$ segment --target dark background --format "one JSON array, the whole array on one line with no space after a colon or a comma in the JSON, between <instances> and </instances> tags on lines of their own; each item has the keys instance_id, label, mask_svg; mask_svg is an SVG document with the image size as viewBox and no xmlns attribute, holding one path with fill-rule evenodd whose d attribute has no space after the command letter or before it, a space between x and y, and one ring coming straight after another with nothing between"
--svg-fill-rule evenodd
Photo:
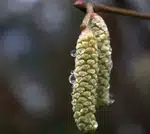
<instances>
[{"instance_id":1,"label":"dark background","mask_svg":"<svg viewBox=\"0 0 150 134\"><path fill-rule=\"evenodd\" d=\"M0 3L0 134L77 134L81 134L76 127L72 116L71 103L71 85L68 81L68 79L70 72L74 67L74 58L70 56L70 51L75 48L77 38L80 32L79 27L84 16L82 12L72 6L73 1L67 0L1 0ZM113 68L111 76L111 86L110 91L113 96L115 103L109 107L103 108L97 110L97 119L99 123L99 127L95 134L148 134L150 130L149 126L150 114L150 24L149 20L142 20L131 17L126 17L109 14L101 13L109 28L111 39L111 44L113 51L112 57L113 59ZM105 4L124 8L128 8L143 12L150 12L150 0L145 0L89 0L92 2Z\"/></svg>"}]
</instances>

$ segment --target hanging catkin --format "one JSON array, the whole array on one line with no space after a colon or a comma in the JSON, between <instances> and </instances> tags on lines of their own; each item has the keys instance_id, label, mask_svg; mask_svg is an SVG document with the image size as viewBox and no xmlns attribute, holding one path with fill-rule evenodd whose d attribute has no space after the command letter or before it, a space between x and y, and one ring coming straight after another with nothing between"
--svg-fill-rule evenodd
<instances>
[{"instance_id":1,"label":"hanging catkin","mask_svg":"<svg viewBox=\"0 0 150 134\"><path fill-rule=\"evenodd\" d=\"M97 129L98 125L95 115L96 110L95 106L96 102L96 91L98 84L98 74L99 70L98 65L98 51L97 42L94 36L92 31L90 29L86 28L86 29L82 31L77 41L76 49L75 66L74 74L75 76L75 80L73 84L72 101L74 116L75 121L77 126L79 130L86 133L87 132L93 132Z\"/></svg>"},{"instance_id":2,"label":"hanging catkin","mask_svg":"<svg viewBox=\"0 0 150 134\"><path fill-rule=\"evenodd\" d=\"M94 12L91 18L91 22L90 20L89 26L92 30L96 39L97 39L98 45L98 64L99 68L98 79L97 98L96 96L97 103L96 106L98 107L108 105L110 103L111 103L109 92L110 84L109 85L110 76L112 65L112 61L111 56L112 50L110 44L109 32L107 26L102 18L102 17L95 13Z\"/></svg>"}]
</instances>

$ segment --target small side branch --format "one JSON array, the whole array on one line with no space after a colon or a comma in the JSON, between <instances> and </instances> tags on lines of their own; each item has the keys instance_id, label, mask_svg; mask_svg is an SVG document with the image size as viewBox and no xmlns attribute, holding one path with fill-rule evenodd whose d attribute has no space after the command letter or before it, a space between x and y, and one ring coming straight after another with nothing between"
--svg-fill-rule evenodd
<instances>
[{"instance_id":1,"label":"small side branch","mask_svg":"<svg viewBox=\"0 0 150 134\"><path fill-rule=\"evenodd\" d=\"M93 6L91 3L87 3L86 6L86 14L81 25L80 26L81 31L85 29L85 27L86 29L91 18L91 15L94 13Z\"/></svg>"},{"instance_id":2,"label":"small side branch","mask_svg":"<svg viewBox=\"0 0 150 134\"><path fill-rule=\"evenodd\" d=\"M125 9L113 7L104 5L105 4L95 4L91 3L95 12L101 12L112 13L125 16L130 16L142 19L146 19L149 20L150 18L150 13L143 13L132 10ZM86 7L87 3L86 3L82 0L77 0L76 2L75 0L74 6L84 12L86 12Z\"/></svg>"}]
</instances>

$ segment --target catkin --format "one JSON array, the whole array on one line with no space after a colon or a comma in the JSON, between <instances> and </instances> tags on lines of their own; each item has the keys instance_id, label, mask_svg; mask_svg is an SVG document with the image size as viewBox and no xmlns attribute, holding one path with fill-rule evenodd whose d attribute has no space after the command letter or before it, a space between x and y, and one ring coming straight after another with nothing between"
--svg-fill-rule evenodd
<instances>
[{"instance_id":1,"label":"catkin","mask_svg":"<svg viewBox=\"0 0 150 134\"><path fill-rule=\"evenodd\" d=\"M97 39L98 49L98 64L99 68L98 79L97 98L96 96L97 103L96 106L98 107L108 105L110 102L110 98L109 91L110 85L109 83L110 79L110 75L112 67L112 61L111 57L112 49L110 45L109 30L108 32L107 26L104 21L102 17L95 13L94 13L89 24L89 26L93 32L96 39Z\"/></svg>"},{"instance_id":2,"label":"catkin","mask_svg":"<svg viewBox=\"0 0 150 134\"><path fill-rule=\"evenodd\" d=\"M92 31L87 28L86 29L82 31L77 41L76 49L75 66L74 73L75 77L75 81L73 85L72 100L73 109L74 115L73 115L77 126L79 130L86 133L89 132L93 132L97 129L98 125L95 115L96 109L95 107L96 103L96 91L98 84L98 74L99 70L98 65L98 51L97 42L94 36Z\"/></svg>"}]
</instances>

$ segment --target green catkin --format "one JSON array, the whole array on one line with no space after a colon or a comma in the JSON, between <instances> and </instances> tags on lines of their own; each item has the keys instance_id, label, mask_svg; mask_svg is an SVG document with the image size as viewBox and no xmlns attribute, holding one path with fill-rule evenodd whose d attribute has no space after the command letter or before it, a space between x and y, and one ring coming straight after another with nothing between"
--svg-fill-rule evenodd
<instances>
[{"instance_id":1,"label":"green catkin","mask_svg":"<svg viewBox=\"0 0 150 134\"><path fill-rule=\"evenodd\" d=\"M97 129L98 125L95 115L96 109L95 107L96 103L96 91L98 84L98 74L99 70L98 65L98 51L97 42L94 36L92 31L87 28L86 29L82 31L77 41L76 49L75 66L74 74L75 76L75 81L73 84L72 100L72 104L73 108L72 109L74 113L74 115L73 115L77 126L79 130L86 133L89 132L93 132Z\"/></svg>"},{"instance_id":2,"label":"green catkin","mask_svg":"<svg viewBox=\"0 0 150 134\"><path fill-rule=\"evenodd\" d=\"M109 93L110 83L109 84L111 70L112 68L112 61L111 57L112 49L110 45L109 31L108 30L107 26L102 18L102 17L95 13L94 13L89 24L90 29L93 31L94 35L97 40L98 48L98 55L99 53L98 60L99 67L98 80L97 97L97 102L96 107L105 106L110 104L111 102Z\"/></svg>"}]
</instances>

